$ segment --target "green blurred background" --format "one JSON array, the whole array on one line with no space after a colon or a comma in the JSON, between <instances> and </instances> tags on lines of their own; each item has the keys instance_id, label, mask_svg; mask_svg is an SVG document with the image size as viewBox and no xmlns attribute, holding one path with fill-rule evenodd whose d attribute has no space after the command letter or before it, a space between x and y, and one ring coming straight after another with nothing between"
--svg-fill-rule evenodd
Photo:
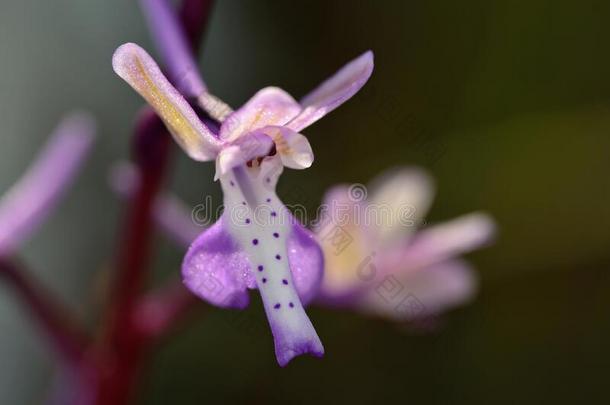
<instances>
[{"instance_id":1,"label":"green blurred background","mask_svg":"<svg viewBox=\"0 0 610 405\"><path fill-rule=\"evenodd\" d=\"M140 390L142 404L243 402L252 403L369 403L374 401L402 403L608 403L607 378L610 362L608 307L610 303L610 87L608 50L610 4L607 0L325 1L230 1L216 4L200 60L206 80L215 93L237 106L264 85L278 85L299 97L348 60L370 47L377 55L374 75L360 95L306 132L317 156L314 166L305 172L286 171L280 189L288 203L302 203L314 209L326 188L339 181L364 183L386 168L402 164L424 166L437 178L439 191L428 222L436 222L475 210L489 211L499 222L500 236L495 246L469 256L482 279L477 302L446 315L443 329L431 334L408 333L392 324L319 308L309 311L328 353L322 361L303 357L283 370L276 365L268 329L236 327L234 313L212 309L161 347ZM116 246L121 207L106 186L107 170L112 163L128 156L129 137L134 114L143 102L114 75L109 62L114 48L128 40L153 49L136 2L80 0L0 1L0 190L5 190L20 175L63 113L76 107L91 110L99 120L99 136L93 156L66 201L21 253L42 281L68 301L93 327L100 302L99 288ZM52 357L38 331L7 287L0 285L0 404L41 404L53 381ZM208 195L220 202L219 186L210 182L213 164L197 164L178 153L171 188L193 205ZM158 237L157 279L176 275L182 253ZM261 305L252 305L246 314L264 325Z\"/></svg>"}]
</instances>

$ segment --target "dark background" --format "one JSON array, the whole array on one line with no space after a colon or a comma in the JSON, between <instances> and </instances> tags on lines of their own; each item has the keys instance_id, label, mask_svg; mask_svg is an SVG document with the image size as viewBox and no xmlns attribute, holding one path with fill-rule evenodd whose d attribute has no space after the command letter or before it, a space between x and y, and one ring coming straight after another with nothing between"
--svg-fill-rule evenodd
<instances>
[{"instance_id":1,"label":"dark background","mask_svg":"<svg viewBox=\"0 0 610 405\"><path fill-rule=\"evenodd\" d=\"M316 308L309 311L328 353L323 360L301 358L283 370L276 365L270 335L257 299L244 316L212 308L160 348L141 389L143 404L243 402L258 403L325 403L381 401L385 403L607 403L610 326L608 321L610 249L610 61L608 49L610 2L603 0L321 1L222 1L215 8L200 59L206 81L215 93L236 107L265 85L280 85L298 98L350 59L369 48L374 50L377 64L371 81L357 97L306 131L317 157L314 166L306 171L286 171L280 189L287 203L302 203L314 210L325 189L338 182L364 183L386 168L401 164L422 165L438 179L438 196L428 219L433 223L475 210L489 211L499 222L500 236L495 246L469 256L481 278L480 293L475 303L447 314L442 329L430 334L408 332L394 325L348 313ZM75 107L91 110L98 118L100 131L94 153L74 189L38 235L21 252L38 276L95 326L121 217L120 204L107 188L107 171L112 163L127 157L132 118L143 102L111 71L110 58L116 46L129 41L154 49L136 3L119 0L1 1L0 6L0 190L5 190L20 175L63 113ZM6 287L0 285L0 404L41 403L53 380L52 357L38 331ZM197 164L178 153L171 188L193 206L208 195L220 202L219 186L211 183L213 164ZM177 274L182 253L159 237L155 270L158 279Z\"/></svg>"}]
</instances>

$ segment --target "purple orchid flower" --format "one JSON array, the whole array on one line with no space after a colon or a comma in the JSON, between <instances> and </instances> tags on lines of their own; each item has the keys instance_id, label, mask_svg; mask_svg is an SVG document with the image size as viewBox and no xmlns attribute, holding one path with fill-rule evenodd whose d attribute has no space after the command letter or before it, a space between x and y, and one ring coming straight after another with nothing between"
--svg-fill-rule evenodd
<instances>
[{"instance_id":1,"label":"purple orchid flower","mask_svg":"<svg viewBox=\"0 0 610 405\"><path fill-rule=\"evenodd\" d=\"M149 55L137 45L129 43L118 48L113 57L113 69L145 99L163 120L176 141L191 158L200 161L216 160L216 177L222 185L225 210L218 222L203 233L194 241L185 257L182 268L184 282L196 295L217 306L231 308L245 308L249 301L247 289L259 288L274 338L276 355L279 365L284 366L295 356L307 353L317 356L323 355L323 346L303 308L316 295L323 272L323 255L314 237L292 218L291 214L276 195L275 188L284 166L296 169L305 169L313 163L313 153L308 141L299 132L350 98L366 83L373 70L373 54L369 51L349 63L298 103L287 93L277 87L268 87L261 90L236 112L218 114L217 118L223 122L217 135L205 126L185 99L169 82Z\"/></svg>"},{"instance_id":2,"label":"purple orchid flower","mask_svg":"<svg viewBox=\"0 0 610 405\"><path fill-rule=\"evenodd\" d=\"M495 223L490 217L482 213L469 214L445 223L417 230L432 202L434 190L433 180L421 169L403 168L378 177L370 187L371 195L367 198L366 188L357 188L340 185L333 188L326 194L323 206L328 211L314 229L322 245L326 260L326 272L318 300L324 304L349 308L397 321L414 321L429 317L470 300L476 291L476 278L471 266L456 256L488 244L495 234Z\"/></svg>"},{"instance_id":3,"label":"purple orchid flower","mask_svg":"<svg viewBox=\"0 0 610 405\"><path fill-rule=\"evenodd\" d=\"M0 201L0 256L7 256L15 252L36 230L48 217L68 189L89 152L94 136L94 124L92 118L82 113L75 113L63 119L52 135L43 149L24 175L4 195Z\"/></svg>"},{"instance_id":4,"label":"purple orchid flower","mask_svg":"<svg viewBox=\"0 0 610 405\"><path fill-rule=\"evenodd\" d=\"M326 263L322 285L315 298L316 302L324 306L347 308L399 322L427 319L470 300L476 292L476 276L470 265L456 256L490 244L495 234L495 223L484 213L469 214L447 222L419 230L419 226L432 202L434 186L431 178L419 168L404 168L380 176L371 187L372 196L367 199L367 189L363 187L335 186L327 193L320 211L322 219L315 226L316 238L321 241ZM165 234L181 248L187 248L201 229L191 219L191 210L175 195L165 194L158 197L154 211L155 221ZM113 191L127 198L137 187L137 172L128 163L116 164L111 173L110 181Z\"/></svg>"}]
</instances>

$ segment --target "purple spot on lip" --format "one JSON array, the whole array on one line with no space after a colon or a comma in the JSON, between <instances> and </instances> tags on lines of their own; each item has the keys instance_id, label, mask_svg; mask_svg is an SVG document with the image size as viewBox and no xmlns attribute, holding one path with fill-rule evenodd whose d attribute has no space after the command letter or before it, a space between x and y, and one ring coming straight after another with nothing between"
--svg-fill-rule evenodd
<instances>
[{"instance_id":1,"label":"purple spot on lip","mask_svg":"<svg viewBox=\"0 0 610 405\"><path fill-rule=\"evenodd\" d=\"M244 201L242 201L242 205L246 205L246 202Z\"/></svg>"},{"instance_id":2,"label":"purple spot on lip","mask_svg":"<svg viewBox=\"0 0 610 405\"><path fill-rule=\"evenodd\" d=\"M268 202L271 202L271 198L267 198L266 201L266 202L270 203Z\"/></svg>"},{"instance_id":3,"label":"purple spot on lip","mask_svg":"<svg viewBox=\"0 0 610 405\"><path fill-rule=\"evenodd\" d=\"M276 215L277 217L277 214L274 210L272 213L271 211L271 216L275 217Z\"/></svg>"},{"instance_id":4,"label":"purple spot on lip","mask_svg":"<svg viewBox=\"0 0 610 405\"><path fill-rule=\"evenodd\" d=\"M258 271L263 271L264 267L261 265L258 266Z\"/></svg>"},{"instance_id":5,"label":"purple spot on lip","mask_svg":"<svg viewBox=\"0 0 610 405\"><path fill-rule=\"evenodd\" d=\"M285 279L282 280L282 281L284 285L288 285L288 281Z\"/></svg>"},{"instance_id":6,"label":"purple spot on lip","mask_svg":"<svg viewBox=\"0 0 610 405\"><path fill-rule=\"evenodd\" d=\"M249 223L251 222L249 218L245 220L246 225L247 224L251 224Z\"/></svg>"},{"instance_id":7,"label":"purple spot on lip","mask_svg":"<svg viewBox=\"0 0 610 405\"><path fill-rule=\"evenodd\" d=\"M266 283L267 281L266 277L265 279L264 277L262 280L263 283Z\"/></svg>"},{"instance_id":8,"label":"purple spot on lip","mask_svg":"<svg viewBox=\"0 0 610 405\"><path fill-rule=\"evenodd\" d=\"M273 236L276 238L279 238L279 233L275 232L274 234L273 232Z\"/></svg>"},{"instance_id":9,"label":"purple spot on lip","mask_svg":"<svg viewBox=\"0 0 610 405\"><path fill-rule=\"evenodd\" d=\"M282 259L280 258L282 257L278 254L274 257L278 260Z\"/></svg>"},{"instance_id":10,"label":"purple spot on lip","mask_svg":"<svg viewBox=\"0 0 610 405\"><path fill-rule=\"evenodd\" d=\"M281 304L280 303L276 303L274 306L275 309L279 309L281 306Z\"/></svg>"},{"instance_id":11,"label":"purple spot on lip","mask_svg":"<svg viewBox=\"0 0 610 405\"><path fill-rule=\"evenodd\" d=\"M291 301L289 304L290 309L291 308L295 307L294 306L294 305Z\"/></svg>"},{"instance_id":12,"label":"purple spot on lip","mask_svg":"<svg viewBox=\"0 0 610 405\"><path fill-rule=\"evenodd\" d=\"M271 181L271 180L268 176L266 179L267 183L270 183Z\"/></svg>"},{"instance_id":13,"label":"purple spot on lip","mask_svg":"<svg viewBox=\"0 0 610 405\"><path fill-rule=\"evenodd\" d=\"M253 245L257 245L258 243L258 239L253 239L252 242Z\"/></svg>"},{"instance_id":14,"label":"purple spot on lip","mask_svg":"<svg viewBox=\"0 0 610 405\"><path fill-rule=\"evenodd\" d=\"M235 184L231 179L230 184L232 186L236 185Z\"/></svg>"}]
</instances>

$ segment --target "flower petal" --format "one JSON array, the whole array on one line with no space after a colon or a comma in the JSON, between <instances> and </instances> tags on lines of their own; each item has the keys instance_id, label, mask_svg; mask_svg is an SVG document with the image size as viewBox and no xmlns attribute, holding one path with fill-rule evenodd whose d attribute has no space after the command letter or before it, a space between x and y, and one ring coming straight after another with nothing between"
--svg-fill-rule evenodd
<instances>
[{"instance_id":1,"label":"flower petal","mask_svg":"<svg viewBox=\"0 0 610 405\"><path fill-rule=\"evenodd\" d=\"M372 73L374 64L372 51L367 51L343 67L331 77L325 81L300 101L302 112L292 121L287 126L298 132L315 122L333 110L346 101L359 91L367 81Z\"/></svg>"},{"instance_id":2,"label":"flower petal","mask_svg":"<svg viewBox=\"0 0 610 405\"><path fill-rule=\"evenodd\" d=\"M312 165L314 158L312 149L306 137L286 127L276 126L268 126L258 130L267 135L274 140L277 152L284 166L294 169L305 169Z\"/></svg>"},{"instance_id":3,"label":"flower petal","mask_svg":"<svg viewBox=\"0 0 610 405\"><path fill-rule=\"evenodd\" d=\"M288 257L293 280L300 299L304 305L309 304L315 297L318 293L322 280L324 271L324 257L320 246L311 232L306 229L293 218L293 224L292 231L289 236L287 242Z\"/></svg>"},{"instance_id":4,"label":"flower petal","mask_svg":"<svg viewBox=\"0 0 610 405\"><path fill-rule=\"evenodd\" d=\"M406 167L386 172L373 181L370 186L369 206L374 217L377 236L380 244L385 245L394 241L399 237L406 237L415 231L425 217L431 205L434 195L434 181L423 169Z\"/></svg>"},{"instance_id":5,"label":"flower petal","mask_svg":"<svg viewBox=\"0 0 610 405\"><path fill-rule=\"evenodd\" d=\"M55 207L74 179L88 154L94 138L95 126L92 118L88 115L80 113L75 113L63 119L34 162L23 176L0 200L0 255L10 254L41 225Z\"/></svg>"},{"instance_id":6,"label":"flower petal","mask_svg":"<svg viewBox=\"0 0 610 405\"><path fill-rule=\"evenodd\" d=\"M182 266L183 281L192 292L204 300L216 306L228 308L244 308L249 304L248 288L253 288L255 284L251 271L250 263L242 248L227 231L227 217L223 215L214 225L204 232L193 242L184 259Z\"/></svg>"},{"instance_id":7,"label":"flower petal","mask_svg":"<svg viewBox=\"0 0 610 405\"><path fill-rule=\"evenodd\" d=\"M266 126L273 125L282 126L294 118L301 110L300 106L290 95L280 88L274 87L267 87L257 92L246 104L228 116L221 126L220 133L220 138L227 141L232 141L247 133Z\"/></svg>"},{"instance_id":8,"label":"flower petal","mask_svg":"<svg viewBox=\"0 0 610 405\"><path fill-rule=\"evenodd\" d=\"M170 6L167 0L140 0L141 8L147 20L149 28L157 47L163 58L164 64L167 68L171 79L179 92L187 97L197 98L207 90L199 71L198 67L189 45L182 27L179 23L174 11Z\"/></svg>"},{"instance_id":9,"label":"flower petal","mask_svg":"<svg viewBox=\"0 0 610 405\"><path fill-rule=\"evenodd\" d=\"M490 243L495 235L496 231L495 223L491 217L482 213L472 213L441 224L430 227L417 233L402 249L398 248L391 254L387 254L388 265L383 267L405 267L414 270L432 265L449 259L458 255L466 253Z\"/></svg>"},{"instance_id":10,"label":"flower petal","mask_svg":"<svg viewBox=\"0 0 610 405\"><path fill-rule=\"evenodd\" d=\"M153 108L165 123L168 129L176 141L191 158L200 161L205 161L214 159L223 143L208 130L185 99L167 80L151 57L138 45L130 43L119 46L114 54L112 62L114 71L142 96Z\"/></svg>"},{"instance_id":11,"label":"flower petal","mask_svg":"<svg viewBox=\"0 0 610 405\"><path fill-rule=\"evenodd\" d=\"M325 302L330 302L342 297L350 296L365 287L361 274L361 266L366 266L368 262L367 258L377 250L373 234L363 221L364 207L362 203L351 198L348 185L339 185L330 189L325 195L314 227L314 231L322 247L325 258L325 267L321 295Z\"/></svg>"},{"instance_id":12,"label":"flower petal","mask_svg":"<svg viewBox=\"0 0 610 405\"><path fill-rule=\"evenodd\" d=\"M439 263L422 269L404 274L398 273L383 280L370 289L367 294L357 305L362 310L369 313L398 321L411 321L428 317L468 302L475 294L477 290L477 281L476 276L470 265L460 260L452 260Z\"/></svg>"},{"instance_id":13,"label":"flower petal","mask_svg":"<svg viewBox=\"0 0 610 405\"><path fill-rule=\"evenodd\" d=\"M273 142L271 138L265 134L259 132L255 132L239 138L230 145L221 150L216 160L216 172L214 180L216 180L222 176L226 175L229 171L239 166L241 166L254 159L268 155L273 146Z\"/></svg>"}]
</instances>

